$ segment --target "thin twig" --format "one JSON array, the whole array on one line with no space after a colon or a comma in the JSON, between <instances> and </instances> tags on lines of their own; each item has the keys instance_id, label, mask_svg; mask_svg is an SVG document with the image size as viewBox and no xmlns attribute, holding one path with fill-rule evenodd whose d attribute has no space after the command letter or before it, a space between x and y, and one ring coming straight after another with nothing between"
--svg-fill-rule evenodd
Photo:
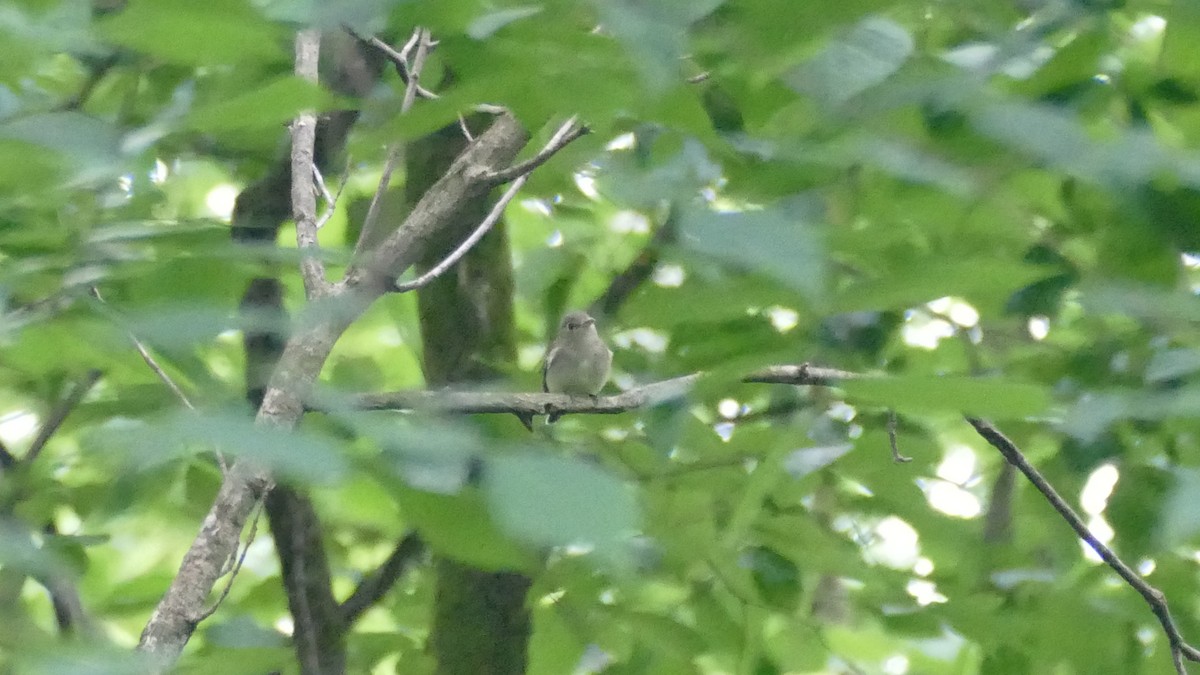
<instances>
[{"instance_id":1,"label":"thin twig","mask_svg":"<svg viewBox=\"0 0 1200 675\"><path fill-rule=\"evenodd\" d=\"M49 440L65 420L68 415L75 409L86 394L95 384L101 376L101 371L94 369L88 371L80 381L76 383L65 397L54 407L21 461L26 467L35 461Z\"/></svg>"},{"instance_id":2,"label":"thin twig","mask_svg":"<svg viewBox=\"0 0 1200 675\"><path fill-rule=\"evenodd\" d=\"M126 330L126 334L143 360L160 381L164 383L187 409L195 411L195 406L179 386L166 372L151 354L145 345L132 331ZM228 466L223 454L218 450L213 450L223 475L227 472ZM90 290L92 295L102 304L107 304L100 293L98 287L92 286Z\"/></svg>"},{"instance_id":3,"label":"thin twig","mask_svg":"<svg viewBox=\"0 0 1200 675\"><path fill-rule=\"evenodd\" d=\"M297 245L301 255L300 266L307 298L314 299L328 295L329 289L323 262L321 261L317 233L316 204L316 188L314 184L314 152L316 128L316 114L311 111L302 111L291 125L292 144L291 155L291 206L296 229ZM318 68L320 33L312 28L298 31L295 40L295 75L314 83L318 81Z\"/></svg>"},{"instance_id":4,"label":"thin twig","mask_svg":"<svg viewBox=\"0 0 1200 675\"><path fill-rule=\"evenodd\" d=\"M897 433L897 415L894 409L888 409L887 432L893 460L897 463L907 463L912 461L913 458L903 455L898 448Z\"/></svg>"},{"instance_id":5,"label":"thin twig","mask_svg":"<svg viewBox=\"0 0 1200 675\"><path fill-rule=\"evenodd\" d=\"M337 193L331 196L319 169L314 162L313 171L315 180L323 199L325 200L325 207L322 213L316 222L316 226L317 230L322 229L334 215L337 203L348 181L350 169L350 162L347 161L346 166L338 186Z\"/></svg>"},{"instance_id":6,"label":"thin twig","mask_svg":"<svg viewBox=\"0 0 1200 675\"><path fill-rule=\"evenodd\" d=\"M404 292L420 289L438 277L460 260L488 233L499 219L508 205L528 179L530 173L538 165L535 164L514 180L478 226L459 246L435 266L411 281L396 284L394 291ZM542 156L548 150L552 148L556 151L581 134L576 132L581 128L577 126L573 117L559 128L538 156ZM550 152L546 158L554 153Z\"/></svg>"},{"instance_id":7,"label":"thin twig","mask_svg":"<svg viewBox=\"0 0 1200 675\"><path fill-rule=\"evenodd\" d=\"M416 532L408 532L397 544L386 560L377 568L365 576L347 599L339 607L343 625L350 626L369 608L379 601L394 585L398 579L424 555L425 549L424 543Z\"/></svg>"},{"instance_id":8,"label":"thin twig","mask_svg":"<svg viewBox=\"0 0 1200 675\"><path fill-rule=\"evenodd\" d=\"M394 144L389 150L379 182L371 201L356 245L354 256L356 260L366 253L366 248L375 238L374 232L378 223L383 197L387 191L392 175L398 163L401 152L401 144Z\"/></svg>"},{"instance_id":9,"label":"thin twig","mask_svg":"<svg viewBox=\"0 0 1200 675\"><path fill-rule=\"evenodd\" d=\"M460 129L468 143L473 141L474 138L469 128L463 115L459 112L458 119Z\"/></svg>"},{"instance_id":10,"label":"thin twig","mask_svg":"<svg viewBox=\"0 0 1200 675\"><path fill-rule=\"evenodd\" d=\"M173 393L189 410L195 410L195 407L187 396L182 390L157 362L146 347L133 332L126 330L127 334L140 356L152 371ZM107 304L96 286L92 286L90 290L92 295L102 304Z\"/></svg>"},{"instance_id":11,"label":"thin twig","mask_svg":"<svg viewBox=\"0 0 1200 675\"><path fill-rule=\"evenodd\" d=\"M411 66L401 107L401 114L406 114L411 108L415 101L420 84L420 77L425 64L426 58L432 46L429 36L429 30L420 26L416 31L416 50Z\"/></svg>"},{"instance_id":12,"label":"thin twig","mask_svg":"<svg viewBox=\"0 0 1200 675\"><path fill-rule=\"evenodd\" d=\"M398 143L390 147L379 183L370 203L355 249L354 260L360 260L366 253L366 249L374 242L383 198L387 191L393 173L399 161L402 146ZM405 98L402 104L401 114L407 113L412 105L414 95L419 86L419 74L424 65L425 59L429 46L428 33L422 28L418 28L404 49L405 54L415 42L417 50L411 72L411 76L407 81Z\"/></svg>"},{"instance_id":13,"label":"thin twig","mask_svg":"<svg viewBox=\"0 0 1200 675\"><path fill-rule=\"evenodd\" d=\"M1200 651L1190 645L1184 640L1169 611L1166 598L1162 592L1148 583L1092 533L1080 517L1026 458L1016 445L989 422L978 418L966 417L967 421L985 440L999 451L1009 463L1016 467L1035 487L1075 532L1083 540L1129 585L1143 597L1158 620L1168 638L1177 672L1186 675L1182 660L1200 661Z\"/></svg>"},{"instance_id":14,"label":"thin twig","mask_svg":"<svg viewBox=\"0 0 1200 675\"><path fill-rule=\"evenodd\" d=\"M386 56L393 65L402 82L407 85L410 80L411 69L408 60L408 55L415 43L419 33L415 30L403 48L397 51L386 42L375 36L365 37L360 35L347 25L343 24L343 29L361 43L378 50ZM438 95L417 84L416 95L421 98L432 100L437 99Z\"/></svg>"},{"instance_id":15,"label":"thin twig","mask_svg":"<svg viewBox=\"0 0 1200 675\"><path fill-rule=\"evenodd\" d=\"M203 610L193 618L194 623L199 623L213 615L231 591L232 585L244 562L250 547L256 537L259 519L262 513L262 502L260 498L250 529L246 542L235 564L230 572L226 583L220 595L211 607Z\"/></svg>"},{"instance_id":16,"label":"thin twig","mask_svg":"<svg viewBox=\"0 0 1200 675\"><path fill-rule=\"evenodd\" d=\"M651 277L658 265L663 249L676 240L678 228L678 208L672 203L662 222L656 229L650 240L629 265L612 279L602 295L591 306L589 312L594 316L613 316L629 297Z\"/></svg>"},{"instance_id":17,"label":"thin twig","mask_svg":"<svg viewBox=\"0 0 1200 675\"><path fill-rule=\"evenodd\" d=\"M484 179L493 185L500 185L527 175L547 161L568 144L589 132L586 126L577 124L577 117L573 117L563 124L543 149L530 159L516 164L506 169L487 173Z\"/></svg>"}]
</instances>

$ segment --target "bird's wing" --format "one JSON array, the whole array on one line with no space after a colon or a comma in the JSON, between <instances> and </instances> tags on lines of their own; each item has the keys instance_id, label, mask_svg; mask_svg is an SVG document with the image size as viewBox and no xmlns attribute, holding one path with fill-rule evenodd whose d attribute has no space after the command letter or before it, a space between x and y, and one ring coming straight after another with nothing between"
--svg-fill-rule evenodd
<instances>
[{"instance_id":1,"label":"bird's wing","mask_svg":"<svg viewBox=\"0 0 1200 675\"><path fill-rule=\"evenodd\" d=\"M547 376L550 365L557 352L557 347L551 347L545 357L542 368L542 382L543 392L549 393L547 380Z\"/></svg>"}]
</instances>

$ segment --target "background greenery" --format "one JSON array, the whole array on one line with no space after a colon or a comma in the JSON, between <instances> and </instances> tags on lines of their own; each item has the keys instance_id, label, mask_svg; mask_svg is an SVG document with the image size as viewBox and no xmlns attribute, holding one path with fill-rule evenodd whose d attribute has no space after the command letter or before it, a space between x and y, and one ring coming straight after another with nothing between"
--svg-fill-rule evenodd
<instances>
[{"instance_id":1,"label":"background greenery","mask_svg":"<svg viewBox=\"0 0 1200 675\"><path fill-rule=\"evenodd\" d=\"M1200 226L1200 8L1189 2L915 2L758 0L349 2L135 0L128 3L33 0L0 5L0 440L18 461L60 400L93 368L102 375L35 460L0 472L0 668L7 672L122 672L137 667L128 656L221 482L212 451L257 456L309 495L322 519L334 595L344 598L410 528L418 528L436 554L489 570L516 569L530 576L529 673L1169 673L1169 645L1142 599L1085 551L1057 515L960 418L963 412L994 419L1129 562L1169 596L1184 635L1198 640L1199 338ZM514 284L515 362L489 364L504 374L490 389L536 390L543 343L564 309L588 306L643 253L658 257L653 275L600 323L615 352L614 390L703 369L709 374L686 402L614 416L570 416L529 436L512 417L441 419L390 412L309 418L294 436L256 430L244 405L244 357L234 312L249 281L267 269L282 276L289 308L304 303L287 226L274 253L230 242L232 198L269 168L286 146L286 124L302 108L363 110L346 145L350 168L339 210L320 235L334 272L345 263L390 143L419 139L481 103L508 106L541 143L565 117L577 113L594 131L540 168L506 215ZM225 602L197 631L180 663L181 672L295 672L288 605L265 524ZM342 22L400 43L419 24L440 41L422 80L442 96L399 116L405 86L389 71L360 98L312 86L291 75L290 40L302 20L339 32ZM400 294L382 299L339 342L320 380L326 390L357 392L424 387L416 299ZM348 672L429 672L434 570L419 564L357 623L346 641ZM893 377L837 390L739 384L740 375L767 364L807 362ZM62 635L46 590L61 582L76 587L88 623ZM138 355L130 334L142 340L198 408L189 412ZM890 461L886 409L899 411L899 448L913 463ZM466 466L487 458L483 482L464 486Z\"/></svg>"}]
</instances>

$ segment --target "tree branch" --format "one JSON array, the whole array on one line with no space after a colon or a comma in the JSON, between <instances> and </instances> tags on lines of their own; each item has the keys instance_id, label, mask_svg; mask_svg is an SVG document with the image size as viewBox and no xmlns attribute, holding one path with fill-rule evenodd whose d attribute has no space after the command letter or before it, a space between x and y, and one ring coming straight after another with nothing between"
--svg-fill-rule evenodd
<instances>
[{"instance_id":1,"label":"tree branch","mask_svg":"<svg viewBox=\"0 0 1200 675\"><path fill-rule=\"evenodd\" d=\"M133 332L127 330L126 333L143 360L151 370L190 411L196 409L188 397L171 377L165 371L150 353L148 349ZM92 286L90 290L92 295L102 304L107 304L103 298L97 286Z\"/></svg>"},{"instance_id":2,"label":"tree branch","mask_svg":"<svg viewBox=\"0 0 1200 675\"><path fill-rule=\"evenodd\" d=\"M84 376L52 410L44 424L40 428L37 435L20 462L27 467L35 461L50 439L69 415L100 378L102 372L94 369L87 372Z\"/></svg>"},{"instance_id":3,"label":"tree branch","mask_svg":"<svg viewBox=\"0 0 1200 675\"><path fill-rule=\"evenodd\" d=\"M451 167L416 204L399 229L365 260L356 261L343 281L330 289L330 298L311 307L289 339L265 393L256 421L262 425L288 431L298 422L317 376L338 338L408 267L421 258L432 240L462 217L464 203L488 192L489 186L478 178L479 169L492 170L509 165L529 137L513 116L503 113L454 162ZM237 550L240 533L254 505L272 483L269 471L251 460L239 459L231 465L204 523L185 556L177 574L144 629L137 648L152 655L165 668L176 659L196 627L194 619L223 570L224 563ZM294 172L294 177L313 175Z\"/></svg>"},{"instance_id":4,"label":"tree branch","mask_svg":"<svg viewBox=\"0 0 1200 675\"><path fill-rule=\"evenodd\" d=\"M402 82L408 86L411 79L411 67L408 60L408 53L416 43L418 34L416 30L403 49L398 52L386 42L376 36L363 37L347 25L343 23L343 29L360 42L380 51L394 66ZM437 99L438 95L420 86L419 82L415 87L416 96L425 99Z\"/></svg>"},{"instance_id":5,"label":"tree branch","mask_svg":"<svg viewBox=\"0 0 1200 675\"><path fill-rule=\"evenodd\" d=\"M650 240L627 267L613 278L604 292L591 306L589 313L595 316L613 316L633 292L649 279L657 267L663 248L676 240L678 226L678 208L672 204L662 223L655 231Z\"/></svg>"},{"instance_id":6,"label":"tree branch","mask_svg":"<svg viewBox=\"0 0 1200 675\"><path fill-rule=\"evenodd\" d=\"M583 134L577 133L580 128L575 125L575 118L571 118L559 128L542 151L538 153L538 157L545 155L545 159L529 167L527 171L516 178L478 226L462 243L443 260L423 274L411 281L396 284L395 291L404 292L415 290L423 287L449 269L471 250L492 228L499 219L507 206L527 180L531 171L572 140Z\"/></svg>"},{"instance_id":7,"label":"tree branch","mask_svg":"<svg viewBox=\"0 0 1200 675\"><path fill-rule=\"evenodd\" d=\"M428 29L419 27L415 30L416 44L416 50L411 67L408 72L405 92L401 107L401 114L407 114L414 103L417 93L420 88L419 80L424 67L426 58L433 45Z\"/></svg>"},{"instance_id":8,"label":"tree branch","mask_svg":"<svg viewBox=\"0 0 1200 675\"><path fill-rule=\"evenodd\" d=\"M411 531L401 539L386 560L377 568L365 576L351 594L340 606L343 625L350 626L368 609L379 601L411 566L425 555L425 545L417 533Z\"/></svg>"},{"instance_id":9,"label":"tree branch","mask_svg":"<svg viewBox=\"0 0 1200 675\"><path fill-rule=\"evenodd\" d=\"M573 117L563 124L543 149L530 159L502 170L488 172L485 179L495 186L501 185L510 181L527 177L530 173L547 161L568 144L590 132L587 126L577 124L577 117Z\"/></svg>"},{"instance_id":10,"label":"tree branch","mask_svg":"<svg viewBox=\"0 0 1200 675\"><path fill-rule=\"evenodd\" d=\"M551 414L616 414L681 398L687 394L703 374L699 372L634 388L615 395L591 397L537 392L523 393L440 390L436 391L400 391L358 395L343 401L324 401L316 406L322 409L335 409L340 406L368 410L416 410L466 414L488 414L503 413L521 416ZM769 366L748 375L741 381L749 383L772 383L796 385L830 385L836 381L864 376L859 374L805 364Z\"/></svg>"},{"instance_id":11,"label":"tree branch","mask_svg":"<svg viewBox=\"0 0 1200 675\"><path fill-rule=\"evenodd\" d=\"M364 286L370 288L373 294L391 290L395 279L415 263L433 239L433 235L461 211L461 205L491 190L492 185L484 178L490 173L510 164L512 158L529 137L511 113L502 113L496 117L490 128L475 140L452 165L447 173L433 185L417 203L401 227L387 237L375 250L356 257L346 275L345 284L351 287Z\"/></svg>"},{"instance_id":12,"label":"tree branch","mask_svg":"<svg viewBox=\"0 0 1200 675\"><path fill-rule=\"evenodd\" d=\"M366 250L376 238L375 234L383 199L389 186L392 175L399 161L402 147L398 144L394 144L388 151L384 166L377 188L372 197L354 252L354 258L358 259L367 254Z\"/></svg>"},{"instance_id":13,"label":"tree branch","mask_svg":"<svg viewBox=\"0 0 1200 675\"><path fill-rule=\"evenodd\" d=\"M292 180L291 189L292 213L296 228L297 244L301 255L300 264L306 295L310 300L328 295L330 288L320 254L317 237L316 188L314 181L314 151L316 131L316 115L311 110L299 113L291 127L292 142L291 157ZM295 41L295 72L300 78L316 83L318 79L318 64L320 40L320 32L314 29L306 29L298 32Z\"/></svg>"},{"instance_id":14,"label":"tree branch","mask_svg":"<svg viewBox=\"0 0 1200 675\"><path fill-rule=\"evenodd\" d=\"M989 422L978 418L966 417L968 423L990 444L994 447L1029 480L1081 539L1085 541L1123 580L1143 597L1160 623L1169 641L1173 659L1178 673L1187 675L1183 665L1183 658L1193 661L1200 661L1200 651L1184 640L1169 611L1164 593L1148 583L1091 532L1080 517L1026 458L1016 445Z\"/></svg>"}]
</instances>

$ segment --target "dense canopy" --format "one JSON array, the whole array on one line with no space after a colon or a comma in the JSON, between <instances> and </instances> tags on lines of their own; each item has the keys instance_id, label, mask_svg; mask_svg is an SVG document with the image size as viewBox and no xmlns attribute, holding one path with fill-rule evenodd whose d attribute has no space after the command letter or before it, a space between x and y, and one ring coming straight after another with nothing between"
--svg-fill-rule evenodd
<instances>
[{"instance_id":1,"label":"dense canopy","mask_svg":"<svg viewBox=\"0 0 1200 675\"><path fill-rule=\"evenodd\" d=\"M1200 9L1190 2L1048 0L960 3L860 0L491 0L299 2L292 0L19 0L0 8L0 664L1 672L388 673L869 674L1182 673L1200 654L1200 389ZM598 399L541 393L541 361L564 313L586 309L614 353L612 378Z\"/></svg>"}]
</instances>

